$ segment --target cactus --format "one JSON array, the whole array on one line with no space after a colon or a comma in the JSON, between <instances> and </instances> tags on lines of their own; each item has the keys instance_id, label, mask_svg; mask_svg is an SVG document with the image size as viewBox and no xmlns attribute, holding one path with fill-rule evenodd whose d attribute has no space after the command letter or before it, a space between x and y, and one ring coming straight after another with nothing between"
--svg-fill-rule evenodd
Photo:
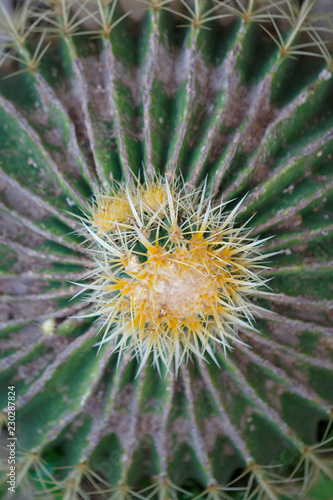
<instances>
[{"instance_id":1,"label":"cactus","mask_svg":"<svg viewBox=\"0 0 333 500\"><path fill-rule=\"evenodd\" d=\"M263 1L146 0L144 20L134 22L117 1L30 0L18 5L13 17L2 5L3 62L0 85L0 156L2 234L1 239L1 418L5 447L1 492L4 498L9 487L7 438L13 429L11 408L15 408L16 457L15 488L27 498L58 499L251 499L332 498L333 476L331 444L333 411L332 298L332 244L333 64L326 35L331 30L311 14L315 2ZM141 299L134 300L135 290L119 293L121 279L136 279L155 249L162 247L170 259L154 266L155 280L141 292L157 301L156 280L186 284L176 297L187 313L181 328L155 316L147 323ZM204 307L214 282L217 288L208 313ZM186 266L177 252L185 248ZM210 279L205 298L201 289ZM152 317L156 307L148 301ZM154 333L146 325L159 325ZM195 250L198 240L205 250ZM122 327L114 334L114 322ZM228 276L228 287L221 277Z\"/></svg>"}]
</instances>

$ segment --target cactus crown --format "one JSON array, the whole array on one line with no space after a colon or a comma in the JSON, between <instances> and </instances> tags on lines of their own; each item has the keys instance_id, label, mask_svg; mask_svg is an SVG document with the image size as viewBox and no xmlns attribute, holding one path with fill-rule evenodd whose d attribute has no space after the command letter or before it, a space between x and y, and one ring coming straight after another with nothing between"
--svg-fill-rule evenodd
<instances>
[{"instance_id":1,"label":"cactus crown","mask_svg":"<svg viewBox=\"0 0 333 500\"><path fill-rule=\"evenodd\" d=\"M121 352L129 347L134 350L140 362L139 370L143 367L152 351L154 364L160 369L160 362L169 370L173 359L176 374L182 361L190 353L203 357L206 350L217 364L212 347L216 343L225 349L229 347L228 339L240 341L237 337L237 325L252 326L252 313L256 307L246 298L262 284L259 273L261 267L258 247L264 242L249 237L250 232L245 226L238 228L234 226L234 220L242 201L227 215L224 214L225 202L212 207L212 199L206 195L205 186L188 192L179 179L170 182L157 179L131 189L119 186L114 193L107 195L98 194L86 230L90 253L95 254L95 263L89 276L93 281L85 286L84 290L94 290L92 301L96 303L95 315L103 318L103 337L99 346L110 340L115 342L114 350Z\"/></svg>"}]
</instances>

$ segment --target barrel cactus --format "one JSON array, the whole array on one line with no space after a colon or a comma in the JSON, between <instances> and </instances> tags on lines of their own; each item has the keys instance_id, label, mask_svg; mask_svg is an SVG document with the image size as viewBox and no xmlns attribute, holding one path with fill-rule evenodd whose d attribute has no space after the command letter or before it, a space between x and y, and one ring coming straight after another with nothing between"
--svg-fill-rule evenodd
<instances>
[{"instance_id":1,"label":"barrel cactus","mask_svg":"<svg viewBox=\"0 0 333 500\"><path fill-rule=\"evenodd\" d=\"M332 334L333 152L333 63L330 53L330 27L314 8L315 1L220 0L136 0L145 13L141 21L133 20L120 1L30 0L18 3L13 13L1 5L0 158L1 192L1 352L2 496L21 491L22 498L63 499L265 499L332 498L333 482L332 454L333 350ZM15 455L15 469L9 469L9 454Z\"/></svg>"}]
</instances>

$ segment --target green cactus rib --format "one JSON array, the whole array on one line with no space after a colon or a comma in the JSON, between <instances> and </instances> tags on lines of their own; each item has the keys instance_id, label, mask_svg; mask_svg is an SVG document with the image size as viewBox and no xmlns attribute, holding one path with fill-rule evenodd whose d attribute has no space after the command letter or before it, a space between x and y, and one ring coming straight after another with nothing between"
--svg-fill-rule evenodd
<instances>
[{"instance_id":1,"label":"green cactus rib","mask_svg":"<svg viewBox=\"0 0 333 500\"><path fill-rule=\"evenodd\" d=\"M82 33L58 32L37 68L28 69L35 35L23 42L19 54L18 73L0 81L0 145L1 219L4 227L0 239L1 330L0 335L0 422L6 424L7 386L16 386L16 419L18 443L17 488L29 498L78 499L179 498L262 500L331 498L333 486L332 438L333 400L333 106L333 63L319 41L326 58L302 56L291 58L270 37L285 10L271 11L272 5L254 15L230 15L232 2L223 2L229 23L189 21L181 28L169 2L150 2L141 25L124 16L120 5L113 0L113 26L107 37L80 26ZM267 238L263 253L274 254L261 275L270 280L267 290L255 294L254 301L263 308L253 331L239 326L240 341L227 356L216 350L218 365L195 358L180 368L178 378L172 372L159 374L148 362L138 374L138 362L125 352L121 359L112 354L113 345L106 343L97 354L98 326L89 315L89 304L76 295L75 285L90 268L79 218L88 213L92 196L117 181L125 184L157 174L168 176L180 173L192 189L204 181L216 200L230 201L231 208L245 195L236 223L241 225L251 218L252 234ZM284 45L296 51L308 22L302 18L311 3L307 0L290 28L282 26ZM220 13L215 2L193 2L212 17ZM96 12L86 16L95 21L102 3L95 1ZM0 495L7 491L5 463ZM248 1L248 13L258 4ZM285 0L280 9L292 3Z\"/></svg>"}]
</instances>

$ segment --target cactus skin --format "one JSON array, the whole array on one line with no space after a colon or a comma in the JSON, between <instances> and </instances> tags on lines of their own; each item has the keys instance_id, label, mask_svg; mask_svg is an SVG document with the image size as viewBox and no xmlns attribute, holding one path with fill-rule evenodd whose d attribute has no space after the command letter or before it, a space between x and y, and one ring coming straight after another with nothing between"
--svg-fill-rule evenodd
<instances>
[{"instance_id":1,"label":"cactus skin","mask_svg":"<svg viewBox=\"0 0 333 500\"><path fill-rule=\"evenodd\" d=\"M89 35L75 36L59 34L37 68L0 81L1 185L1 212L5 229L1 238L2 329L1 334L1 416L6 423L7 385L15 385L17 393L18 481L27 498L195 498L281 499L286 498L329 498L333 483L329 444L333 396L332 313L333 178L332 174L333 130L332 104L333 68L330 59L289 58L266 37L255 19L236 18L225 28L215 20L209 23L210 31L192 23L181 31L171 13L154 2L139 28L127 17L112 29L110 36L91 40ZM88 312L86 303L72 297L77 290L69 281L78 281L85 269L87 256L80 254L79 215L89 209L88 198L100 186L106 189L113 179L127 182L144 167L147 174L181 171L189 185L198 185L207 175L207 185L216 198L233 199L249 193L236 222L241 225L252 215L253 235L275 236L265 244L265 252L281 251L263 275L272 278L272 291L256 299L266 310L256 324L261 334L240 329L240 336L251 348L239 344L227 357L217 352L220 368L197 359L181 367L177 380L171 374L162 379L148 363L136 378L137 362L125 353L117 369L117 356L109 356L112 346L105 344L96 357L96 324L91 320L71 317ZM117 4L113 19L119 19L123 13ZM5 478L0 491L6 494ZM26 58L25 46L19 57Z\"/></svg>"}]
</instances>

